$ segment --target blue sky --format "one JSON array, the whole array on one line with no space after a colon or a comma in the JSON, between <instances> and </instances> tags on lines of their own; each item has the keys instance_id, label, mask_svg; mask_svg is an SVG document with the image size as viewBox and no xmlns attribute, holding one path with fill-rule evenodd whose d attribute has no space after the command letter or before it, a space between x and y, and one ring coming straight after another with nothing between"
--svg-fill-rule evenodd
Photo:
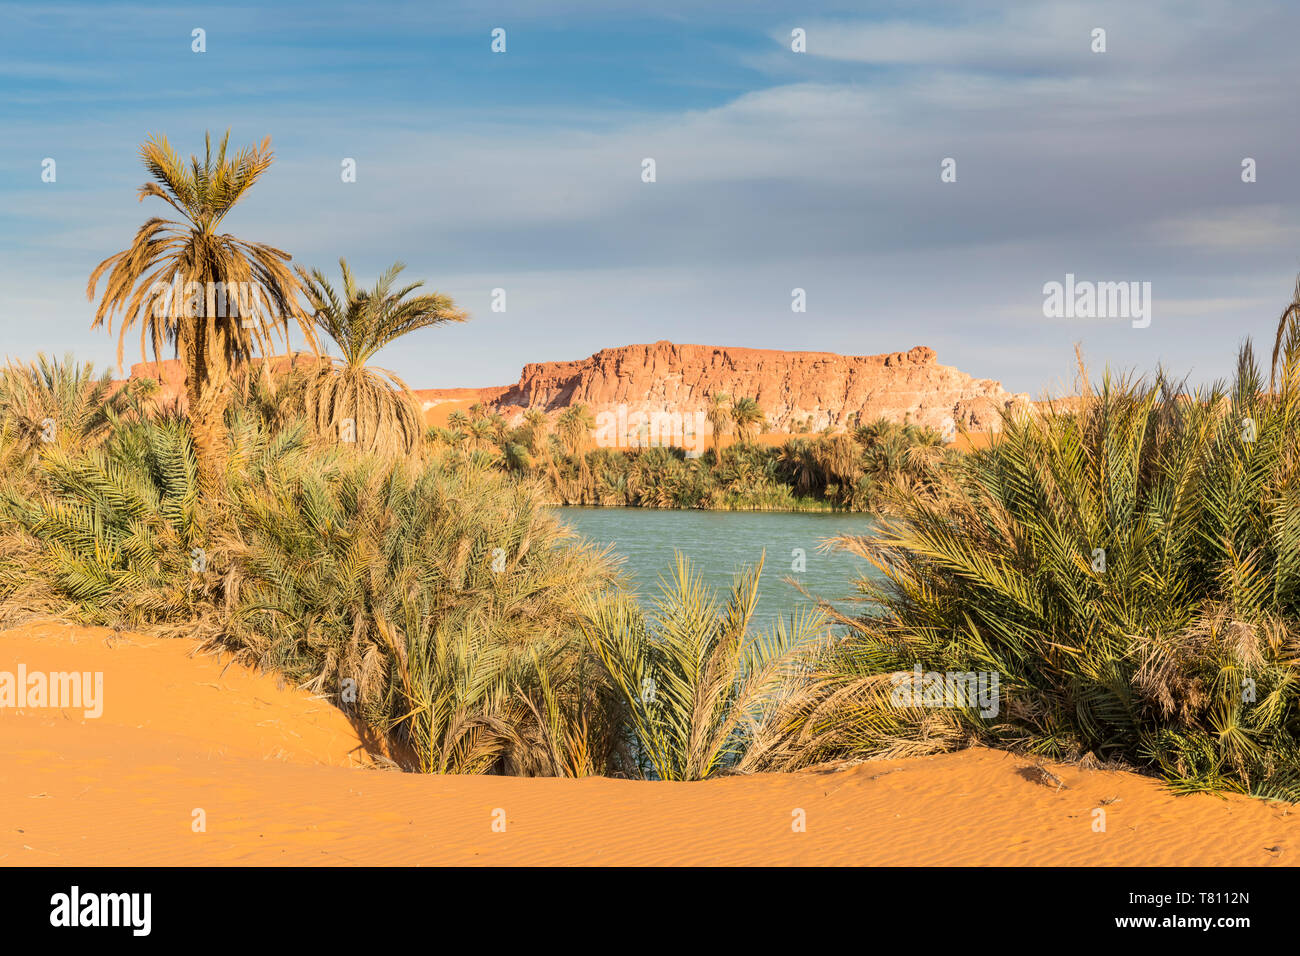
<instances>
[{"instance_id":1,"label":"blue sky","mask_svg":"<svg viewBox=\"0 0 1300 956\"><path fill-rule=\"evenodd\" d=\"M201 148L205 129L244 145L272 135L278 162L225 222L230 232L292 251L296 262L335 273L341 255L368 281L395 260L473 313L466 326L423 331L378 356L415 387L507 384L525 362L579 358L607 346L659 340L871 354L930 344L943 362L1032 394L1069 385L1077 341L1094 367L1167 368L1200 383L1228 373L1236 345L1248 335L1267 347L1300 265L1294 38L1300 13L1278 3L692 3L667 0L654 4L538 3L1 4L0 16L0 313L7 355L26 358L43 349L113 363L116 340L91 330L85 280L98 261L125 247L145 217L170 211L155 199L140 205L138 143L162 131L184 154ZM1042 286L1070 274L1097 281L1151 281L1154 299L1151 326L1136 330L1125 320L1044 318ZM807 290L807 313L790 312L792 288ZM940 182L942 158L957 159L957 182ZM507 312L490 311L491 289L507 289ZM1241 182L1242 158L1256 159L1258 182ZM507 53L490 52L494 27L506 29ZM807 31L807 53L790 51L793 28ZM642 158L656 159L657 182L641 182ZM1107 30L1107 52L1090 51L1093 28ZM358 182L341 182L340 163L355 158ZM43 158L57 160L57 182L41 182ZM192 29L206 29L206 53L191 52Z\"/></svg>"}]
</instances>

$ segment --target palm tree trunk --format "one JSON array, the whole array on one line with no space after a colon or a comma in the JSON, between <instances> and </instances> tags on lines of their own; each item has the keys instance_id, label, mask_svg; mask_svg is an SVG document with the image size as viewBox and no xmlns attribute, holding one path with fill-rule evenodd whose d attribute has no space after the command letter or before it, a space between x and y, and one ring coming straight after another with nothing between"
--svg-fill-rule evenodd
<instances>
[{"instance_id":1,"label":"palm tree trunk","mask_svg":"<svg viewBox=\"0 0 1300 956\"><path fill-rule=\"evenodd\" d=\"M219 494L229 444L224 418L229 396L228 380L219 370L206 367L204 348L195 347L190 350L191 361L187 364L185 381L189 413L201 488L206 497L213 498Z\"/></svg>"}]
</instances>

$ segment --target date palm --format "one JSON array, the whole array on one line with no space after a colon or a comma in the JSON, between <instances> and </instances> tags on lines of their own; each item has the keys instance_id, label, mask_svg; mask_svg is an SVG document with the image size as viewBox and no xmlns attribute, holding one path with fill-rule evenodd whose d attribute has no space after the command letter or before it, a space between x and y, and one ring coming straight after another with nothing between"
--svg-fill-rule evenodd
<instances>
[{"instance_id":1,"label":"date palm","mask_svg":"<svg viewBox=\"0 0 1300 956\"><path fill-rule=\"evenodd\" d=\"M556 430L565 449L575 462L578 470L577 480L584 500L594 484L587 456L592 430L595 426L595 418L586 404L578 404L569 407L556 418Z\"/></svg>"},{"instance_id":2,"label":"date palm","mask_svg":"<svg viewBox=\"0 0 1300 956\"><path fill-rule=\"evenodd\" d=\"M789 475L796 495L806 495L825 485L824 473L816 449L807 439L799 438L786 443L779 453L778 460Z\"/></svg>"},{"instance_id":3,"label":"date palm","mask_svg":"<svg viewBox=\"0 0 1300 956\"><path fill-rule=\"evenodd\" d=\"M354 440L359 448L387 453L412 450L422 432L420 411L408 386L394 372L366 364L381 349L411 331L466 319L466 313L456 308L451 298L438 293L411 295L424 284L416 282L394 290L393 285L405 265L398 262L382 275L372 290L359 289L347 261L340 259L343 283L342 299L319 270L298 270L317 326L337 344L343 357L325 356L309 381L305 394L307 414L319 434Z\"/></svg>"},{"instance_id":4,"label":"date palm","mask_svg":"<svg viewBox=\"0 0 1300 956\"><path fill-rule=\"evenodd\" d=\"M494 438L494 432L490 420L482 417L477 417L469 420L466 426L466 431L471 451L485 451L491 448Z\"/></svg>"},{"instance_id":5,"label":"date palm","mask_svg":"<svg viewBox=\"0 0 1300 956\"><path fill-rule=\"evenodd\" d=\"M720 442L722 434L728 429L731 423L730 397L725 391L712 394L706 413L706 417L711 427L715 464L720 463Z\"/></svg>"},{"instance_id":6,"label":"date palm","mask_svg":"<svg viewBox=\"0 0 1300 956\"><path fill-rule=\"evenodd\" d=\"M288 266L291 255L265 244L245 241L218 230L232 208L273 163L269 137L258 146L227 155L229 131L213 153L210 135L205 137L205 154L185 162L164 136L151 136L140 148L141 159L154 180L139 187L138 198L157 197L181 214L181 221L152 217L139 229L130 247L98 264L88 280L87 295L92 302L101 276L109 276L91 327L111 330L115 316L121 314L117 361L121 367L127 333L139 325L142 357L150 345L157 361L166 346L171 346L184 369L186 395L200 472L208 489L220 471L228 441L223 419L233 371L257 354L271 356L277 336L288 346L288 329L291 319L302 329L311 348L316 348L310 324L296 301L301 286Z\"/></svg>"},{"instance_id":7,"label":"date palm","mask_svg":"<svg viewBox=\"0 0 1300 956\"><path fill-rule=\"evenodd\" d=\"M12 422L15 433L29 449L50 443L67 448L95 446L108 435L115 416L126 410L131 396L125 389L115 391L110 372L96 374L91 363L77 364L70 353L61 361L40 353L32 363L11 363L0 370L0 419Z\"/></svg>"},{"instance_id":8,"label":"date palm","mask_svg":"<svg viewBox=\"0 0 1300 956\"><path fill-rule=\"evenodd\" d=\"M583 629L590 646L625 701L640 754L660 780L698 781L725 771L746 772L788 750L788 716L801 713L809 696L799 678L801 648L820 647L827 636L827 618L822 610L798 611L787 621L777 618L765 633L751 626L758 601L762 561L739 571L729 592L718 595L679 552L672 575L660 582L660 595L648 612L628 594L601 594L588 599Z\"/></svg>"},{"instance_id":9,"label":"date palm","mask_svg":"<svg viewBox=\"0 0 1300 956\"><path fill-rule=\"evenodd\" d=\"M743 397L736 400L731 409L731 416L734 423L739 441L743 444L752 440L766 425L765 415L754 398Z\"/></svg>"},{"instance_id":10,"label":"date palm","mask_svg":"<svg viewBox=\"0 0 1300 956\"><path fill-rule=\"evenodd\" d=\"M530 407L522 414L530 446L533 451L538 451L545 442L549 429L549 418L541 408Z\"/></svg>"},{"instance_id":11,"label":"date palm","mask_svg":"<svg viewBox=\"0 0 1300 956\"><path fill-rule=\"evenodd\" d=\"M595 418L584 403L568 407L556 420L557 431L569 454L581 460L585 454L590 438L590 432L595 426Z\"/></svg>"}]
</instances>

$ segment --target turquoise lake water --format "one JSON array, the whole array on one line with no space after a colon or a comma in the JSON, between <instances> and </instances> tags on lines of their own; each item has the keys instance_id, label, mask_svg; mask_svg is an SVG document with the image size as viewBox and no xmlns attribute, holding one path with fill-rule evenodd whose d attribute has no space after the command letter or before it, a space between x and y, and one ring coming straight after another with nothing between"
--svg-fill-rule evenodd
<instances>
[{"instance_id":1,"label":"turquoise lake water","mask_svg":"<svg viewBox=\"0 0 1300 956\"><path fill-rule=\"evenodd\" d=\"M790 611L810 601L782 579L788 576L798 579L809 592L827 600L846 613L860 613L862 605L854 603L854 580L871 569L868 563L850 554L817 550L823 539L841 534L866 534L872 529L871 517L863 514L748 512L622 508L560 507L554 512L583 537L601 546L611 545L644 601L658 595L658 580L672 574L677 550L686 555L711 587L721 592L730 586L733 573L745 564L753 564L766 551L754 624L766 628L776 614L787 618ZM795 570L802 550L803 570Z\"/></svg>"}]
</instances>

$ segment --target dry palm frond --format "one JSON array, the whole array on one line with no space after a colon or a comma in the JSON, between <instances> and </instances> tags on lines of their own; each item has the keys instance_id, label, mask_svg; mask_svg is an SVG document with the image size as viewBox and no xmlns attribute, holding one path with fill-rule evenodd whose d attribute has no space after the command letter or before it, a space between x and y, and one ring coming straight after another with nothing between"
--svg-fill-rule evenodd
<instances>
[{"instance_id":1,"label":"dry palm frond","mask_svg":"<svg viewBox=\"0 0 1300 956\"><path fill-rule=\"evenodd\" d=\"M340 259L343 281L342 300L319 270L300 271L316 325L334 341L342 352L342 358L325 357L309 378L304 399L308 414L319 435L367 450L388 453L412 451L423 431L422 416L408 386L391 371L367 365L376 352L414 330L467 319L447 296L435 293L411 296L423 283L414 283L395 290L393 284L404 267L399 263L388 269L371 290L358 289L347 261Z\"/></svg>"},{"instance_id":2,"label":"dry palm frond","mask_svg":"<svg viewBox=\"0 0 1300 956\"><path fill-rule=\"evenodd\" d=\"M79 366L69 354L61 361L40 353L34 362L27 364L12 363L0 370L0 418L12 423L27 444L34 449L45 443L67 448L97 446L107 436L115 417L126 410L128 396L115 389L109 372L96 375L90 362Z\"/></svg>"}]
</instances>

